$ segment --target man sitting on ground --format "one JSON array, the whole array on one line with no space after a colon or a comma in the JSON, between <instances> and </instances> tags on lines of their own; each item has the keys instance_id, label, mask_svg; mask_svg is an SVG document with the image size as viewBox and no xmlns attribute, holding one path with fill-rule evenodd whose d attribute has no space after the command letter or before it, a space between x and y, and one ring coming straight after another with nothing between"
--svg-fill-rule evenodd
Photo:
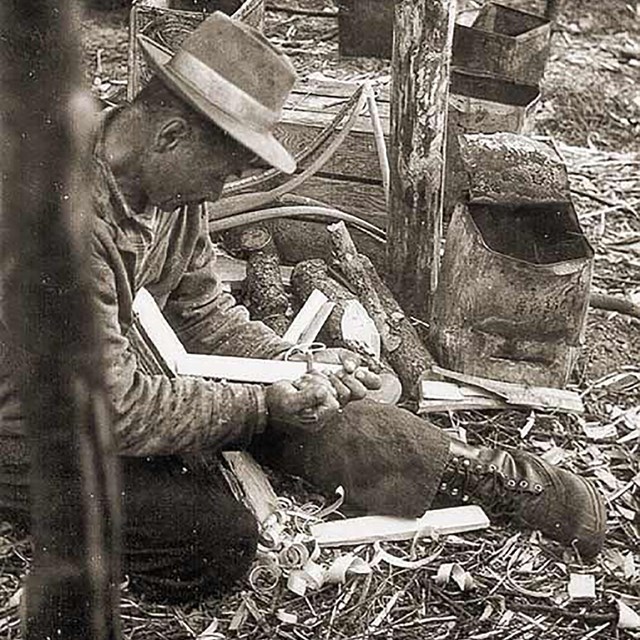
<instances>
[{"instance_id":1,"label":"man sitting on ground","mask_svg":"<svg viewBox=\"0 0 640 640\"><path fill-rule=\"evenodd\" d=\"M344 364L340 375L314 374L297 383L282 382L266 387L185 377L174 379L147 371L130 339L133 297L144 286L153 295L189 352L279 359L291 346L263 324L255 321L220 286L213 247L200 203L218 199L226 179L245 170L256 157L286 172L293 172L296 162L271 134L295 77L290 62L255 31L216 12L191 34L174 57L145 38L140 42L156 76L132 103L107 114L97 132L93 188L95 216L91 253L98 317L107 339L107 383L113 406L115 439L122 458L124 501L124 562L133 582L155 597L181 601L226 587L243 575L253 560L257 539L255 519L233 497L221 476L189 467L182 461L190 454L213 456L222 449L246 447L273 468L300 475L327 492L342 484L349 504L359 511L415 517L432 507L476 501L492 516L522 527L536 528L588 558L598 554L604 539L605 516L602 500L588 481L523 452L473 447L452 439L438 428L402 409L373 402L363 396L380 381L351 354L329 350L325 357ZM0 507L28 514L28 452L15 375L26 357L10 345L4 345L6 356L0 364Z\"/></svg>"}]
</instances>

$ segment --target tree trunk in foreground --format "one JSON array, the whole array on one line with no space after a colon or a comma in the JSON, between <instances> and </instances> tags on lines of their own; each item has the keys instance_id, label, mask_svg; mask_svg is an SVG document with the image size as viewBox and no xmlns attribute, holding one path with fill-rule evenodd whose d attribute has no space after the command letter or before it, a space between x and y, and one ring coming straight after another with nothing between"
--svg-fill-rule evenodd
<instances>
[{"instance_id":1,"label":"tree trunk in foreground","mask_svg":"<svg viewBox=\"0 0 640 640\"><path fill-rule=\"evenodd\" d=\"M118 618L118 486L103 385L101 343L93 320L87 263L79 248L89 245L81 223L90 221L91 208L83 188L82 166L87 166L92 103L78 88L78 59L71 14L74 4L66 0L7 0L0 5L0 57L3 74L0 115L3 142L0 253L0 316L7 339L31 352L34 364L23 388L31 450L31 505L34 558L27 584L26 637L30 640L46 638L112 640L120 637Z\"/></svg>"}]
</instances>

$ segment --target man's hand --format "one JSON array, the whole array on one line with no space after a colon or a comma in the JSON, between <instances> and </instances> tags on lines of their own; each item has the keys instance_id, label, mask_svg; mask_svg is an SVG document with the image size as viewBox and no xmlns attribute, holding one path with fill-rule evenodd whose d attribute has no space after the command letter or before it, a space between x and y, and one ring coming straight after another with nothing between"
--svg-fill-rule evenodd
<instances>
[{"instance_id":1,"label":"man's hand","mask_svg":"<svg viewBox=\"0 0 640 640\"><path fill-rule=\"evenodd\" d=\"M326 376L318 373L309 373L293 383L287 381L277 382L267 388L266 393L266 400L271 422L277 423L313 432L320 430L328 419L340 411L340 405L337 398L337 393L332 384Z\"/></svg>"},{"instance_id":2,"label":"man's hand","mask_svg":"<svg viewBox=\"0 0 640 640\"><path fill-rule=\"evenodd\" d=\"M333 348L313 353L316 371L323 372L322 364L342 364L342 370L336 373L324 372L331 382L337 394L338 401L342 407L352 401L364 398L368 390L376 390L380 388L381 381L375 370L376 366L370 362L365 366L360 356L348 350L340 348Z\"/></svg>"}]
</instances>

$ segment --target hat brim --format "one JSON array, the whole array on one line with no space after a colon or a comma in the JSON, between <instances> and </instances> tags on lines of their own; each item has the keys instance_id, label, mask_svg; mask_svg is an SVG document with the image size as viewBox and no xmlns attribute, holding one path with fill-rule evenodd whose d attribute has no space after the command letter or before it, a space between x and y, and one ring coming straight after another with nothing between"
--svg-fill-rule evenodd
<instances>
[{"instance_id":1,"label":"hat brim","mask_svg":"<svg viewBox=\"0 0 640 640\"><path fill-rule=\"evenodd\" d=\"M234 138L274 167L288 174L294 173L296 166L296 162L289 152L284 148L270 132L253 129L244 123L239 121L217 107L199 93L195 87L184 80L167 65L173 54L147 38L140 37L139 42L145 55L153 68L154 73L172 90L199 112Z\"/></svg>"}]
</instances>

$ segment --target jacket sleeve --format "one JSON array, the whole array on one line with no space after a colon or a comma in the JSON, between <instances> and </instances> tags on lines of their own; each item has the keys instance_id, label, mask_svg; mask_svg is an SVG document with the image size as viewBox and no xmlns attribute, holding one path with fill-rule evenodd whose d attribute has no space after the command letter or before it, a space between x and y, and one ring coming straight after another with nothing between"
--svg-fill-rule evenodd
<instances>
[{"instance_id":1,"label":"jacket sleeve","mask_svg":"<svg viewBox=\"0 0 640 640\"><path fill-rule=\"evenodd\" d=\"M223 291L215 267L215 251L208 233L208 225L202 219L201 229L188 266L178 285L169 296L163 311L189 353L213 354L272 359L281 355L291 346L262 322L250 320L247 309L237 303L231 294Z\"/></svg>"},{"instance_id":2,"label":"jacket sleeve","mask_svg":"<svg viewBox=\"0 0 640 640\"><path fill-rule=\"evenodd\" d=\"M187 377L170 378L163 375L151 375L143 372L139 365L136 353L123 331L119 311L131 301L128 287L117 287L116 282L124 275L124 269L116 276L121 264L116 248L97 238L92 249L97 316L104 339L107 391L113 411L113 424L116 443L120 454L138 456L189 453L205 450L216 450L232 444L236 446L248 443L256 433L261 431L266 420L266 407L263 389L258 385L230 384ZM129 301L118 298L129 295Z\"/></svg>"}]
</instances>

